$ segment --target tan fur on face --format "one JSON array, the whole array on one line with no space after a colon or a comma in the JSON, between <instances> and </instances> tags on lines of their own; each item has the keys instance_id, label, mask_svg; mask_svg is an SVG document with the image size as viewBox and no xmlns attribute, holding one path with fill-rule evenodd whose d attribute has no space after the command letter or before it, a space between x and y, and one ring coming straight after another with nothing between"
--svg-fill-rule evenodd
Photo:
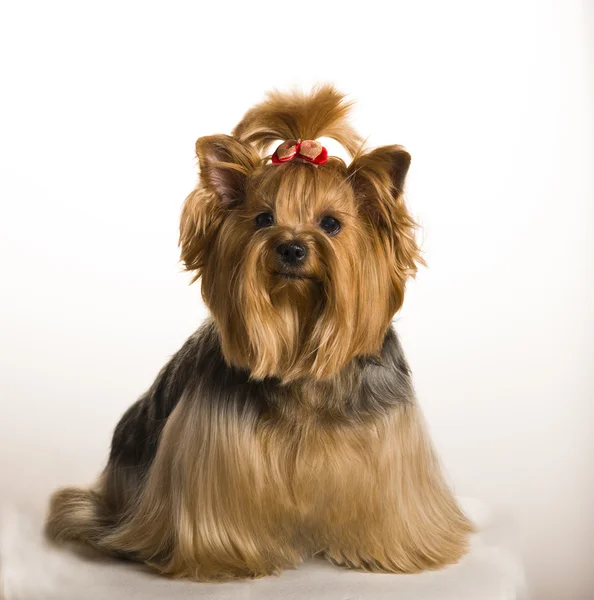
<instances>
[{"instance_id":1,"label":"tan fur on face","mask_svg":"<svg viewBox=\"0 0 594 600\"><path fill-rule=\"evenodd\" d=\"M201 167L201 186L188 197L182 214L181 235L182 256L187 268L202 277L202 294L220 328L224 354L229 364L249 369L253 378L276 376L287 382L300 377L329 378L356 356L376 354L392 317L402 304L406 280L416 272L416 264L422 260L414 236L415 224L403 201L403 184L411 157L399 146L380 148L368 154L359 152L349 167L335 157L319 167L301 163L273 165L254 153L277 136L330 135L343 142L352 152L360 148L360 141L345 120L349 107L333 89L323 89L304 103L276 95L250 111L236 129L237 139L225 135L199 139L197 149ZM279 281L274 275L275 248L279 243L296 239L305 242L310 253L303 273L311 278L305 281ZM321 218L328 215L340 219L342 230L331 239L319 228ZM259 212L274 213L275 226L258 231L254 222ZM289 111L292 102L304 109Z\"/></svg>"},{"instance_id":2,"label":"tan fur on face","mask_svg":"<svg viewBox=\"0 0 594 600\"><path fill-rule=\"evenodd\" d=\"M203 269L203 295L220 327L224 354L230 363L249 369L253 377L279 376L287 382L300 376L328 377L357 355L374 353L378 351L390 319L400 300L391 285L390 268L382 254L378 255L366 223L361 222L353 191L347 181L345 166L337 162L319 171L310 165L265 166L252 176L244 203L228 214L210 248L212 259ZM274 276L277 244L297 237L307 244L310 253L303 273L312 279L301 281L286 281ZM319 228L319 221L326 213L341 220L342 230L331 239ZM257 213L272 210L276 220L275 227L255 231L254 221Z\"/></svg>"}]
</instances>

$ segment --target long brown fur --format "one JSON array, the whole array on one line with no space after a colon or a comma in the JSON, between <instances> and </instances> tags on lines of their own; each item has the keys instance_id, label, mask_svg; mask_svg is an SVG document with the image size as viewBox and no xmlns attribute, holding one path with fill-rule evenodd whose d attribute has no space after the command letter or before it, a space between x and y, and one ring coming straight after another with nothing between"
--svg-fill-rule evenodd
<instances>
[{"instance_id":1,"label":"long brown fur","mask_svg":"<svg viewBox=\"0 0 594 600\"><path fill-rule=\"evenodd\" d=\"M109 464L93 490L64 489L53 497L47 529L53 539L82 541L109 553L145 562L165 574L204 581L266 575L297 564L316 553L338 564L372 571L414 572L454 563L465 553L472 526L460 510L443 477L414 398L408 368L389 322L403 303L406 282L422 261L415 239L415 225L402 196L411 156L400 146L386 146L367 153L347 120L349 105L332 86L322 86L309 95L275 93L249 111L230 136L218 135L199 139L196 146L201 172L200 185L187 197L181 216L180 239L182 261L202 282L202 294L213 317L166 366L150 391L129 410L116 430ZM354 157L350 165L335 157L318 167L300 162L272 166L267 153L272 141L334 137ZM297 280L277 276L275 247L298 238L310 251ZM339 234L331 238L318 227L324 215L332 215L343 224ZM255 218L263 212L274 213L274 227L254 229ZM139 448L139 439L149 436L152 446ZM142 429L161 421L160 429Z\"/></svg>"}]
</instances>

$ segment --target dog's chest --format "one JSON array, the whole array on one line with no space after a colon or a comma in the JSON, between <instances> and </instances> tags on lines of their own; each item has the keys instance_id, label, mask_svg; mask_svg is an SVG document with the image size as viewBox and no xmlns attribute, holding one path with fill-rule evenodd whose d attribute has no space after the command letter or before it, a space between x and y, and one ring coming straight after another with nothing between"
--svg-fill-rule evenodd
<instances>
[{"instance_id":1,"label":"dog's chest","mask_svg":"<svg viewBox=\"0 0 594 600\"><path fill-rule=\"evenodd\" d=\"M266 486L282 495L302 517L312 517L322 509L326 510L334 504L343 502L353 495L353 491L362 486L372 485L374 474L381 465L383 449L386 442L383 420L368 419L364 422L330 422L301 414L301 419L263 422L255 431L265 470Z\"/></svg>"}]
</instances>

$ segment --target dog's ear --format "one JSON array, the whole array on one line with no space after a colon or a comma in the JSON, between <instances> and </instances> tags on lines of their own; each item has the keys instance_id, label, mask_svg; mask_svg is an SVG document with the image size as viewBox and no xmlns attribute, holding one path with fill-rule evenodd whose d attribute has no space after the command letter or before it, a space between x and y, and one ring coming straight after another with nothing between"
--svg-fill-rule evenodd
<instances>
[{"instance_id":1,"label":"dog's ear","mask_svg":"<svg viewBox=\"0 0 594 600\"><path fill-rule=\"evenodd\" d=\"M396 145L377 148L369 153L357 155L349 167L349 176L362 210L375 222L387 225L394 214L394 210L404 191L404 185L411 161L411 156L403 147Z\"/></svg>"},{"instance_id":2,"label":"dog's ear","mask_svg":"<svg viewBox=\"0 0 594 600\"><path fill-rule=\"evenodd\" d=\"M203 186L216 194L223 205L228 206L244 199L247 180L249 173L255 169L261 158L253 147L227 135L214 135L200 138L196 141L196 151L199 161L201 182Z\"/></svg>"},{"instance_id":3,"label":"dog's ear","mask_svg":"<svg viewBox=\"0 0 594 600\"><path fill-rule=\"evenodd\" d=\"M423 263L415 237L416 223L409 213L404 200L404 185L411 161L411 156L402 146L392 145L378 148L370 152L356 156L349 167L349 177L362 213L376 231L387 251L392 264L395 283L403 291L404 281L417 272L417 264Z\"/></svg>"},{"instance_id":4,"label":"dog's ear","mask_svg":"<svg viewBox=\"0 0 594 600\"><path fill-rule=\"evenodd\" d=\"M200 185L186 198L181 215L179 244L181 248L181 259L187 270L195 273L194 281L200 277L204 263L205 254L225 215L225 211L244 199L248 176L259 164L260 158L256 151L250 146L226 135L215 135L197 139L196 150L200 167Z\"/></svg>"}]
</instances>

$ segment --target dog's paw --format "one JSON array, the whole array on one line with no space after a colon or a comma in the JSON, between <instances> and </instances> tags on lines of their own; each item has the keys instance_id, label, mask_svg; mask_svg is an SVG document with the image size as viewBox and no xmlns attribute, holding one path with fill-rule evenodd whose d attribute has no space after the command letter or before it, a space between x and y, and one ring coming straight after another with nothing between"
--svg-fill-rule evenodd
<instances>
[{"instance_id":1,"label":"dog's paw","mask_svg":"<svg viewBox=\"0 0 594 600\"><path fill-rule=\"evenodd\" d=\"M405 551L401 549L378 549L365 551L361 548L350 552L342 550L330 550L319 554L334 565L347 568L379 573L417 573L429 570L436 570L459 561L467 551L467 547L463 544L455 547L450 547L447 552L423 553L416 551Z\"/></svg>"}]
</instances>

